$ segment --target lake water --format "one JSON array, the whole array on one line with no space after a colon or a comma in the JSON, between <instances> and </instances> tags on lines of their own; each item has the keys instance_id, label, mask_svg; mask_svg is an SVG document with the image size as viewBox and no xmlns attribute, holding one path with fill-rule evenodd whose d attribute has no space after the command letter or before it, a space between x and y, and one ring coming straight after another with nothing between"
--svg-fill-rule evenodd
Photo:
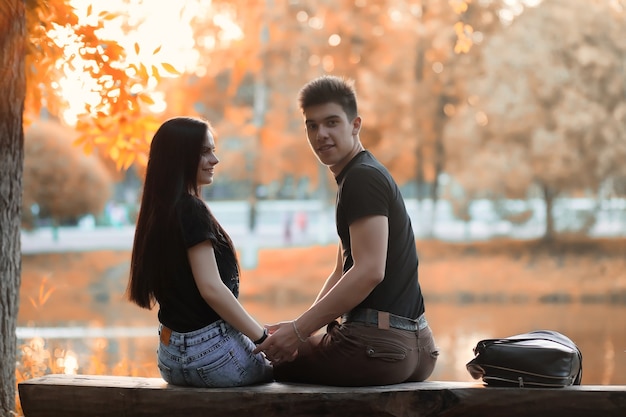
<instances>
[{"instance_id":1,"label":"lake water","mask_svg":"<svg viewBox=\"0 0 626 417\"><path fill-rule=\"evenodd\" d=\"M438 303L427 303L427 317L441 352L438 363L431 380L473 381L464 365L474 356L472 350L478 341L485 338L504 337L533 330L546 329L559 331L572 339L583 352L583 383L594 385L626 385L626 304L594 304L572 303L553 304L531 303L508 304L486 303L460 304ZM153 319L139 325L135 321L131 327L126 322L81 324L70 327L46 328L18 327L19 343L21 347L32 345L27 351L32 355L39 355L50 363L48 369L57 372L68 372L90 374L97 373L157 377L155 353L158 340L156 332L156 314ZM245 307L263 324L296 318L309 304L279 303L271 305L252 302L244 302Z\"/></svg>"}]
</instances>

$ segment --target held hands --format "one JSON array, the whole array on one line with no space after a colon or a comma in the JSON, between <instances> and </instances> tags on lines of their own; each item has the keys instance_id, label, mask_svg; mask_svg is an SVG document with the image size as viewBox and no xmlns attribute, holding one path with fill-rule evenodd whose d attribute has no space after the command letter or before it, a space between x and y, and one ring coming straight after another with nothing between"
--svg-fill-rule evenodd
<instances>
[{"instance_id":1,"label":"held hands","mask_svg":"<svg viewBox=\"0 0 626 417\"><path fill-rule=\"evenodd\" d=\"M288 321L266 326L270 335L264 342L258 345L254 351L255 354L263 351L273 365L279 364L285 362L293 361L296 357L298 353L298 346L306 340L298 331L295 321Z\"/></svg>"}]
</instances>

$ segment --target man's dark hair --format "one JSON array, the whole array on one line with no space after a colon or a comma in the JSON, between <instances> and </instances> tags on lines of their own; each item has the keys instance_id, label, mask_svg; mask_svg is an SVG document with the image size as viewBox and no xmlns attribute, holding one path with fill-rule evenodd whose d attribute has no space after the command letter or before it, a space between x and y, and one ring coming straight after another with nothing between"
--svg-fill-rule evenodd
<instances>
[{"instance_id":1,"label":"man's dark hair","mask_svg":"<svg viewBox=\"0 0 626 417\"><path fill-rule=\"evenodd\" d=\"M308 107L325 104L331 102L340 105L347 116L349 120L353 120L358 114L356 93L353 80L331 75L324 75L309 82L301 89L298 98L300 108L303 112Z\"/></svg>"}]
</instances>

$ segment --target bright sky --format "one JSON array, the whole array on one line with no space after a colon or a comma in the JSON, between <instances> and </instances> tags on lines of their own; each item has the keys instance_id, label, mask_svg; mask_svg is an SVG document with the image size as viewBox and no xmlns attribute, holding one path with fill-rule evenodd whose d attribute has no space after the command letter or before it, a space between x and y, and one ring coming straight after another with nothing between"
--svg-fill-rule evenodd
<instances>
[{"instance_id":1,"label":"bright sky","mask_svg":"<svg viewBox=\"0 0 626 417\"><path fill-rule=\"evenodd\" d=\"M171 64L180 72L196 72L200 76L203 69L198 67L198 52L195 48L195 42L190 22L193 17L211 14L211 0L183 0L154 2L154 0L112 0L88 2L83 0L71 0L72 5L76 10L82 24L98 19L98 14L103 11L117 12L127 17L129 26L136 27L129 33L124 33L120 27L121 19L112 20L104 29L103 37L117 40L128 52L129 61L135 63L143 63L147 66L155 65L159 67L164 62ZM64 112L63 117L66 122L71 125L75 124L77 117L83 110L86 103L97 104L99 97L96 93L89 93L96 83L80 68L73 70L66 68L67 77L59 82L60 93L70 102L70 108ZM215 15L212 21L224 30L225 36L221 40L235 39L242 36L241 30L226 15ZM152 91L156 84L156 80L152 78L148 86L156 104L149 108L156 113L165 110L166 104L161 93ZM135 43L140 45L139 53L135 54ZM87 11L91 4L91 15L87 17ZM158 54L153 55L154 49L161 48Z\"/></svg>"}]
</instances>

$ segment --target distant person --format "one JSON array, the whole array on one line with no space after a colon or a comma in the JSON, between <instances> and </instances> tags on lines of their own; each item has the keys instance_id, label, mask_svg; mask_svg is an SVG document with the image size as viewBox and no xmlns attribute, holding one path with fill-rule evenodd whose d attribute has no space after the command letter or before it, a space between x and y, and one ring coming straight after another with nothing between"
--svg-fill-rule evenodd
<instances>
[{"instance_id":1,"label":"distant person","mask_svg":"<svg viewBox=\"0 0 626 417\"><path fill-rule=\"evenodd\" d=\"M304 241L306 237L308 224L308 220L306 211L302 210L301 210L299 211L298 211L295 218L295 222L297 226L299 234L302 240Z\"/></svg>"},{"instance_id":2,"label":"distant person","mask_svg":"<svg viewBox=\"0 0 626 417\"><path fill-rule=\"evenodd\" d=\"M293 215L289 212L285 214L284 224L284 228L283 232L284 244L288 246L289 245L291 245L292 241L292 233Z\"/></svg>"},{"instance_id":3,"label":"distant person","mask_svg":"<svg viewBox=\"0 0 626 417\"><path fill-rule=\"evenodd\" d=\"M351 81L332 76L324 76L307 83L299 93L299 104L304 116L307 136L312 150L322 164L328 166L338 185L336 204L337 231L340 239L335 266L312 306L295 320L268 326L271 335L255 349L264 352L274 365L275 380L343 386L362 386L392 384L410 381L423 381L431 375L439 354L425 315L424 301L418 280L418 260L411 223L397 184L389 173L361 143L359 133L363 124L357 110L356 94ZM312 335L326 325L326 333Z\"/></svg>"},{"instance_id":4,"label":"distant person","mask_svg":"<svg viewBox=\"0 0 626 417\"><path fill-rule=\"evenodd\" d=\"M238 301L240 269L232 241L201 198L201 187L213 183L214 170L219 161L215 153L214 131L207 122L194 118L177 117L164 122L154 136L151 144L141 204L136 227L128 288L129 299L140 307L150 309L158 303L158 312L160 341L157 354L159 372L166 382L175 385L203 387L231 387L271 381L271 366L262 354L254 354L255 343L261 343L267 336L267 330L251 317Z\"/></svg>"}]
</instances>

